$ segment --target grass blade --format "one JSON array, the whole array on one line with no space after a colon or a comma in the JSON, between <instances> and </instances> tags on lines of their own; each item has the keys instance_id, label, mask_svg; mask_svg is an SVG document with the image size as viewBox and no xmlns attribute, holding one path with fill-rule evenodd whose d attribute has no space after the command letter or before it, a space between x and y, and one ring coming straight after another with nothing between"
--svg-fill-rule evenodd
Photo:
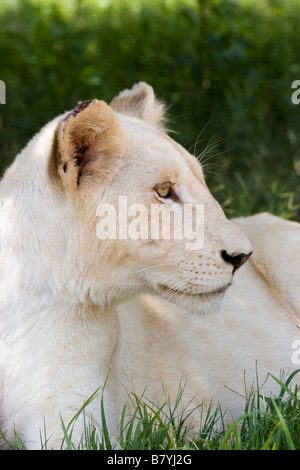
<instances>
[{"instance_id":1,"label":"grass blade","mask_svg":"<svg viewBox=\"0 0 300 470\"><path fill-rule=\"evenodd\" d=\"M292 450L296 450L292 437L290 433L286 422L284 419L282 414L273 397L271 397L272 402L275 409L277 413L281 426L285 433L286 438L288 442L291 451Z\"/></svg>"}]
</instances>

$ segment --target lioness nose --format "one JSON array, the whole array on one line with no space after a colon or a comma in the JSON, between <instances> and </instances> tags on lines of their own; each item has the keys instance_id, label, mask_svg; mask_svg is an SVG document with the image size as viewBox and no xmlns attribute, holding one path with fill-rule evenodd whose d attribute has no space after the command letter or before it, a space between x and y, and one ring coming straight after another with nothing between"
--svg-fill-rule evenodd
<instances>
[{"instance_id":1,"label":"lioness nose","mask_svg":"<svg viewBox=\"0 0 300 470\"><path fill-rule=\"evenodd\" d=\"M231 264L233 267L233 272L239 268L248 260L252 253L251 251L249 254L241 253L237 255L229 255L224 249L221 253L221 255L224 261Z\"/></svg>"}]
</instances>

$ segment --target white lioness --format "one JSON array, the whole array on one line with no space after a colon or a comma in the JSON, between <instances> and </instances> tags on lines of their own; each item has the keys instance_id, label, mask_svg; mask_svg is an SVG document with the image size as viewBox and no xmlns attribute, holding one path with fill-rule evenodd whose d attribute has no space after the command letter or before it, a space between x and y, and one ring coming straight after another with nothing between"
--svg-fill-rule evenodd
<instances>
[{"instance_id":1,"label":"white lioness","mask_svg":"<svg viewBox=\"0 0 300 470\"><path fill-rule=\"evenodd\" d=\"M5 353L1 364L0 427L9 442L13 440L15 430L28 448L41 448L40 434L46 434L48 448L59 448L63 434L60 417L67 423L96 389L107 381L104 396L105 413L110 432L116 436L122 409L132 391L158 404L167 397L176 400L180 382L184 378L183 408L193 399L190 405L218 403L234 417L244 412L244 397L258 384L265 393L276 392L276 382L266 374L288 374L296 368L294 341L300 338L297 326L300 310L300 272L298 268L300 253L300 225L265 214L229 222L206 186L202 170L196 159L163 132L163 106L158 103L150 86L141 83L117 96L109 106L102 101L82 102L71 112L58 117L48 124L29 143L6 172L0 184L0 341ZM204 204L204 243L200 250L187 250L185 238L121 237L98 239L99 204L118 206L119 196L126 196L129 204L139 203L150 210L153 204L163 204L167 211L182 210L186 204ZM95 400L86 408L86 415L100 426L99 400ZM78 420L72 438L77 443L83 431L82 421ZM242 267L254 249L249 261Z\"/></svg>"}]
</instances>

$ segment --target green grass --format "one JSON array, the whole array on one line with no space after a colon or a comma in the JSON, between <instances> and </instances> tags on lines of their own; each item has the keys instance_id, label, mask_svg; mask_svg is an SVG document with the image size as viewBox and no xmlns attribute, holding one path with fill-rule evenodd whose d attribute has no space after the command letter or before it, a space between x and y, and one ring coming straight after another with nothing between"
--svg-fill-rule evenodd
<instances>
[{"instance_id":1,"label":"green grass","mask_svg":"<svg viewBox=\"0 0 300 470\"><path fill-rule=\"evenodd\" d=\"M207 415L204 415L202 406L182 412L179 411L183 389L181 387L175 405L171 406L167 399L159 408L148 400L145 393L140 398L133 394L131 398L135 404L135 409L128 422L127 418L127 405L124 405L123 411L120 417L120 431L118 437L111 436L108 432L102 391L98 390L83 406L68 424L60 422L65 435L60 448L71 450L216 450L300 450L300 389L297 385L292 388L290 382L294 375L300 371L296 371L284 382L272 376L281 387L279 394L275 397L265 397L258 392L246 400L244 414L234 421L229 423L220 407L215 410L209 409ZM99 411L103 428L101 433L86 422L81 441L79 445L72 442L72 430L76 421L91 401L101 394L101 405ZM191 432L187 419L195 412L202 422L198 430ZM13 449L26 450L20 438L16 434L16 443L10 445ZM41 437L41 449L47 449L47 429Z\"/></svg>"}]
</instances>

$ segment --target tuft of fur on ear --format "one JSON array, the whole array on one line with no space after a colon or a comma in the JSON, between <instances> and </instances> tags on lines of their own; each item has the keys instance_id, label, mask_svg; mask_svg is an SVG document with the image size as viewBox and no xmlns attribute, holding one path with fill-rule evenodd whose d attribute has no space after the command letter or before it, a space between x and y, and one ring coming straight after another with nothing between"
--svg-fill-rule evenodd
<instances>
[{"instance_id":1,"label":"tuft of fur on ear","mask_svg":"<svg viewBox=\"0 0 300 470\"><path fill-rule=\"evenodd\" d=\"M157 100L152 87L144 82L137 83L131 89L127 89L123 91L111 101L110 105L113 110L119 113L141 119L163 130L166 119L165 116L165 108L163 104Z\"/></svg>"},{"instance_id":2,"label":"tuft of fur on ear","mask_svg":"<svg viewBox=\"0 0 300 470\"><path fill-rule=\"evenodd\" d=\"M103 181L115 174L118 166L118 160L122 152L121 137L121 132L117 116L105 102L96 100L79 103L77 107L61 121L56 132L56 163L58 174L64 188L73 193L84 187L93 180Z\"/></svg>"}]
</instances>

